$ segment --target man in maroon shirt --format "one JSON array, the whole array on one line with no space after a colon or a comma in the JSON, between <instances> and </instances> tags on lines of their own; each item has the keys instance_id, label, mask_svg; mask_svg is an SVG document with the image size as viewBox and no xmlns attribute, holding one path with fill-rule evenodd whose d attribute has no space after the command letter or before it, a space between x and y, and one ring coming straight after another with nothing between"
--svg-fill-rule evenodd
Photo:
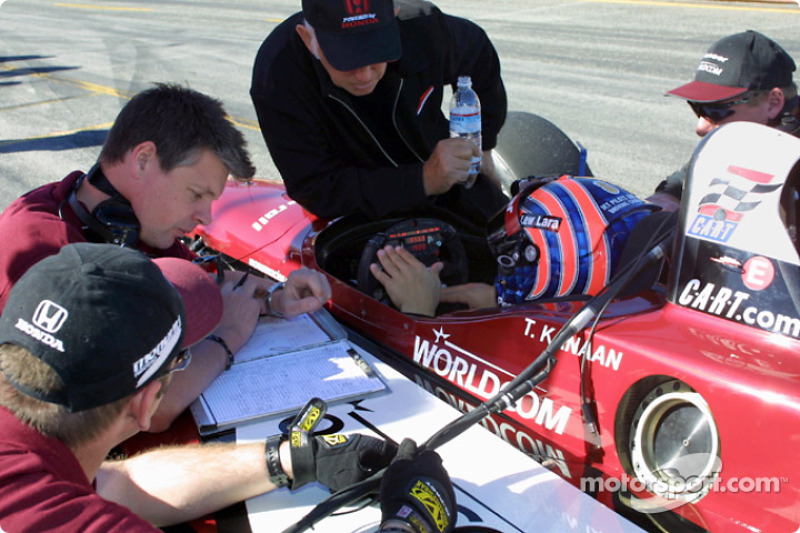
<instances>
[{"instance_id":1,"label":"man in maroon shirt","mask_svg":"<svg viewBox=\"0 0 800 533\"><path fill-rule=\"evenodd\" d=\"M73 172L61 181L45 185L22 196L10 205L0 217L0 304L1 312L12 286L32 264L57 252L64 244L83 241L109 242L138 249L152 257L175 257L191 259L195 256L179 239L199 224L211 223L211 203L221 195L228 176L246 182L255 172L240 132L230 123L220 102L193 90L173 85L158 85L135 96L120 112L106 139L97 164L87 173ZM249 339L261 313L270 312L291 316L317 310L330 298L330 288L324 276L305 268L292 273L284 285L251 275L241 287L236 285L242 273L227 271L223 285L224 313L218 328L195 348L195 362L189 370L175 377L176 384L161 403L149 430L162 431L229 365L238 349Z\"/></svg>"}]
</instances>

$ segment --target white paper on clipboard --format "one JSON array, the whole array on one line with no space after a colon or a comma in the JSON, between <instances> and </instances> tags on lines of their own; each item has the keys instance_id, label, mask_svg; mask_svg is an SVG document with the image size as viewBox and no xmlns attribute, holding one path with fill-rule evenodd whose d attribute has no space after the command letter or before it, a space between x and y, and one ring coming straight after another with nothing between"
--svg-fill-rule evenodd
<instances>
[{"instance_id":1,"label":"white paper on clipboard","mask_svg":"<svg viewBox=\"0 0 800 533\"><path fill-rule=\"evenodd\" d=\"M313 396L329 402L343 401L372 394L387 388L382 380L350 344L345 330L323 309L312 315L302 315L292 320L274 319L261 320L249 342L236 354L236 360L230 369L220 374L192 405L191 409L201 435L208 436L228 430L239 424L266 417L298 410Z\"/></svg>"}]
</instances>

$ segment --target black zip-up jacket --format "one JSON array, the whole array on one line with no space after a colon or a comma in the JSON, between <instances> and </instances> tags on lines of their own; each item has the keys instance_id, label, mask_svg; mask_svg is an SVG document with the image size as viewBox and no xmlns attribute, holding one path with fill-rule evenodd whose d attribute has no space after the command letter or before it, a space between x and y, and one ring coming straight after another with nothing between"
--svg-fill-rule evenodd
<instances>
[{"instance_id":1,"label":"black zip-up jacket","mask_svg":"<svg viewBox=\"0 0 800 533\"><path fill-rule=\"evenodd\" d=\"M508 199L482 175L472 189L455 186L439 198L426 198L423 185L423 164L433 151L438 141L449 136L448 118L441 110L445 85L455 86L458 76L469 75L482 104L482 139L484 151L493 148L506 114L507 103L497 53L483 30L468 20L446 15L430 3L414 0L396 3L402 7L398 16L402 42L402 58L389 64L379 85L381 92L393 94L393 117L377 123L393 124L405 145L400 149L387 149L379 143L388 135L375 135L368 125L376 122L358 115L353 96L333 84L319 61L313 58L294 29L303 21L302 13L297 13L279 25L262 44L254 64L251 93L264 139L286 186L289 196L318 216L331 217L358 212L373 218L428 207L434 203L476 220L490 218ZM467 212L473 208L482 212L476 218Z\"/></svg>"}]
</instances>

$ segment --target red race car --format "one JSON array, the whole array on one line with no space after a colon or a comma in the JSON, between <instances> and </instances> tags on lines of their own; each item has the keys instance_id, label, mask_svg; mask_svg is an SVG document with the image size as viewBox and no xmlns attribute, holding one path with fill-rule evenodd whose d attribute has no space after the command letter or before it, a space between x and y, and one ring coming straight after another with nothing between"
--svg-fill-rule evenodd
<instances>
[{"instance_id":1,"label":"red race car","mask_svg":"<svg viewBox=\"0 0 800 533\"><path fill-rule=\"evenodd\" d=\"M319 220L290 199L279 181L257 181L249 187L231 182L215 206L213 224L196 230L197 243L235 265L281 280L300 264L325 273L334 291L330 311L364 345L436 396L466 413L480 408L480 423L500 438L521 449L575 485L644 527L656 531L797 531L800 526L800 463L794 455L800 443L800 270L797 229L800 139L756 124L733 123L705 137L693 156L679 214L651 213L652 207L609 183L591 178L551 177L523 181L509 207L483 235L463 228L444 215L373 221L356 216ZM394 308L368 270L377 248L386 243L402 244L424 262L444 261L443 282L481 281L495 285L499 305L475 310L441 307L436 317L405 315Z\"/></svg>"}]
</instances>

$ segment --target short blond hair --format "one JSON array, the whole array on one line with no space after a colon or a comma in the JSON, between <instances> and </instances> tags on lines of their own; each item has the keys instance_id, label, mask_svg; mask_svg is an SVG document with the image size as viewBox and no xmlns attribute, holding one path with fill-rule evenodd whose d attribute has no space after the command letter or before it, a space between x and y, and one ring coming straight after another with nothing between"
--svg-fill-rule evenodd
<instances>
[{"instance_id":1,"label":"short blond hair","mask_svg":"<svg viewBox=\"0 0 800 533\"><path fill-rule=\"evenodd\" d=\"M0 344L0 404L14 414L19 420L45 435L59 440L72 449L93 440L119 416L130 397L126 397L102 406L75 413L69 412L64 406L39 400L25 394L15 383L31 389L48 393L62 392L64 387L60 378L52 368L25 349L13 344Z\"/></svg>"}]
</instances>

